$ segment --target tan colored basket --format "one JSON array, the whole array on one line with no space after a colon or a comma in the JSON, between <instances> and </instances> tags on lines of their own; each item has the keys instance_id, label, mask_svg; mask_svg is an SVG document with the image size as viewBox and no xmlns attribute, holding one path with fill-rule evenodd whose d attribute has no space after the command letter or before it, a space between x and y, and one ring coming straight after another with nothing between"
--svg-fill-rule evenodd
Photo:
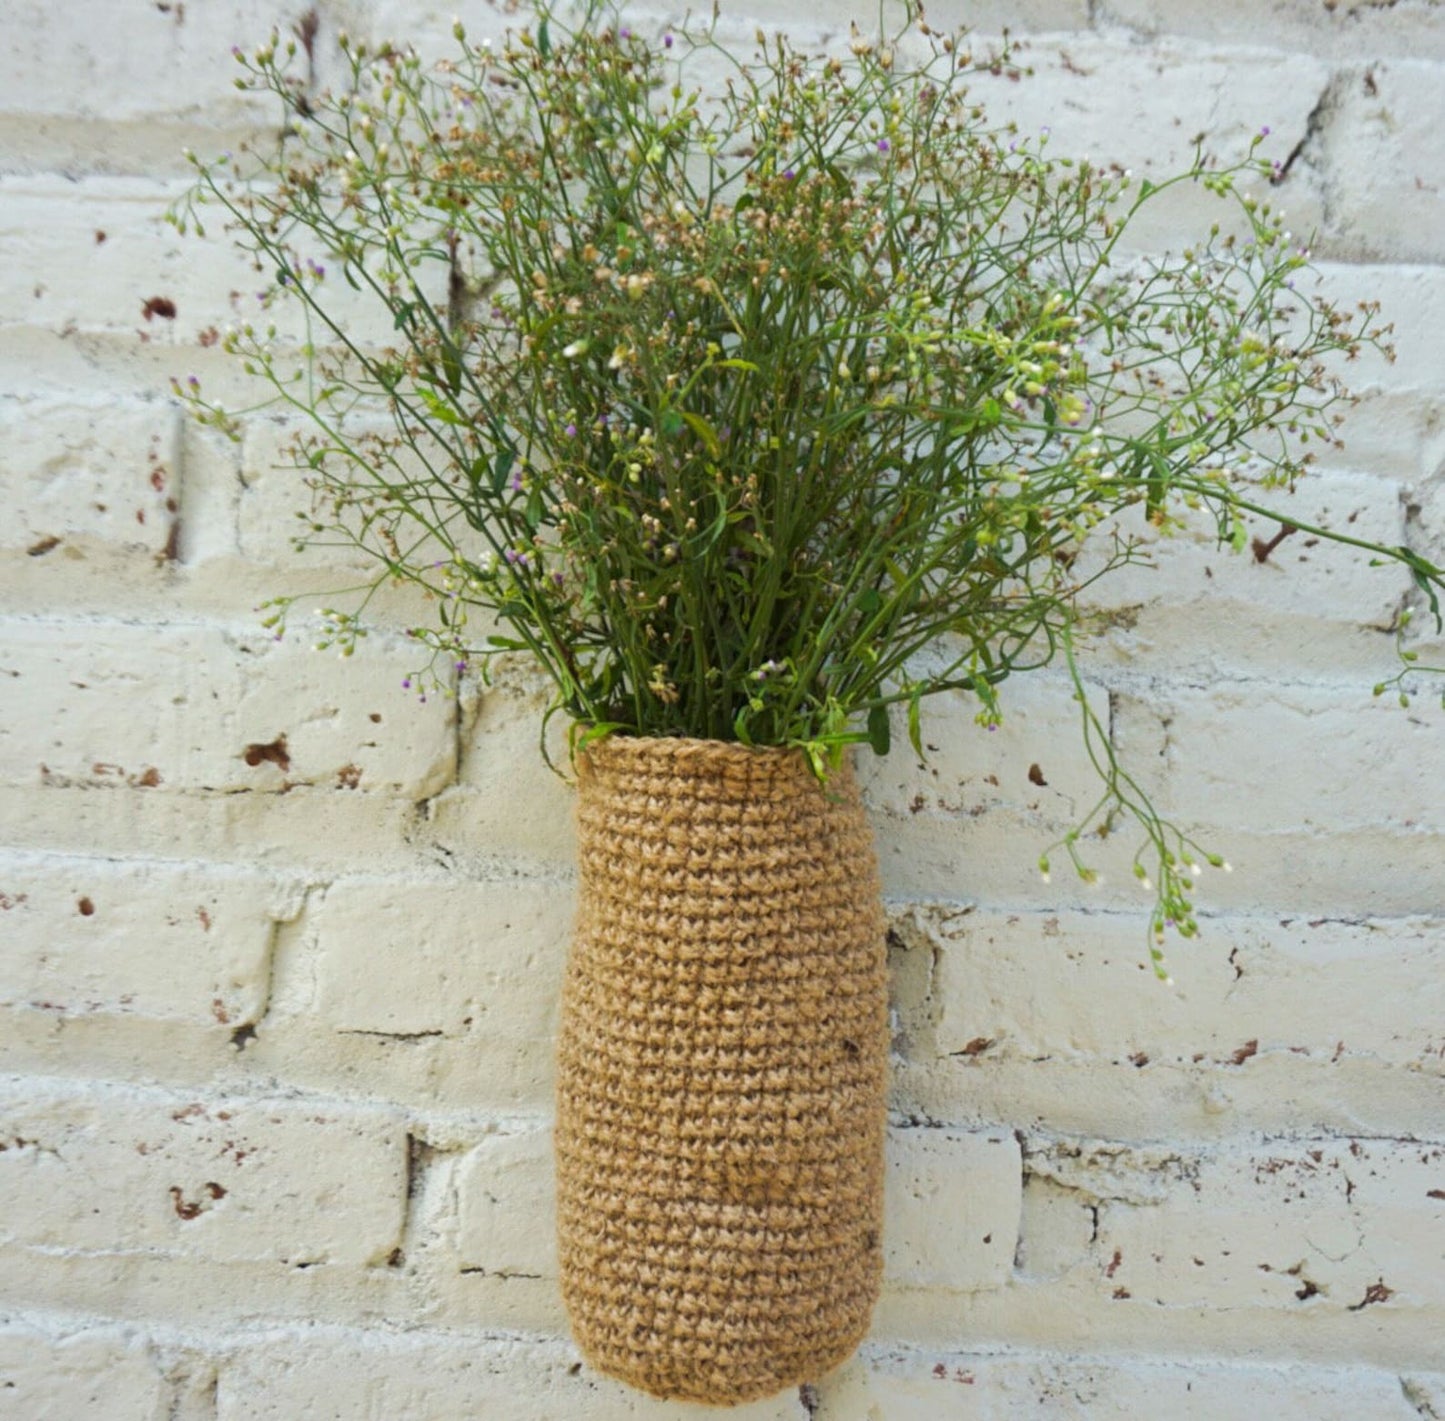
<instances>
[{"instance_id":1,"label":"tan colored basket","mask_svg":"<svg viewBox=\"0 0 1445 1421\"><path fill-rule=\"evenodd\" d=\"M887 1025L884 927L871 839L850 770L820 788L800 753L698 741L614 738L590 748L579 767L580 911L564 987L559 1049L556 1140L562 1290L578 1343L599 1369L657 1396L725 1404L763 1397L820 1375L849 1356L865 1334L880 1285Z\"/></svg>"}]
</instances>

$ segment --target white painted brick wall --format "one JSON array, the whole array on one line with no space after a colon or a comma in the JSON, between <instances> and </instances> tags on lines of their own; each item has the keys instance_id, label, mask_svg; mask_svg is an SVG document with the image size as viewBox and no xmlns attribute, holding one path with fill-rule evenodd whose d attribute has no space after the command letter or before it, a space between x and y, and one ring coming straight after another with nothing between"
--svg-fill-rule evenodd
<instances>
[{"instance_id":1,"label":"white painted brick wall","mask_svg":"<svg viewBox=\"0 0 1445 1421\"><path fill-rule=\"evenodd\" d=\"M167 384L194 371L231 401L241 390L212 333L255 303L250 272L221 242L181 241L160 219L186 177L181 147L218 152L271 121L233 88L230 50L298 20L303 0L11 0L0 76L0 769L0 1417L5 1421L269 1421L275 1417L647 1421L702 1414L638 1397L579 1366L557 1298L550 1176L551 1034L574 893L569 793L536 756L539 680L521 673L421 705L399 685L417 660L396 632L415 603L390 597L381 630L350 661L269 640L254 605L326 578L325 559L295 560L287 540L303 496L279 459L283 430L254 422L236 447L183 424ZM1406 584L1294 539L1261 564L1182 537L1100 596L1111 627L1087 659L1091 702L1150 791L1237 865L1205 879L1203 939L1174 949L1170 990L1142 967L1143 907L1118 844L1098 846L1107 884L1039 883L1033 860L1091 791L1066 681L1049 675L1009 693L1004 728L984 735L965 701L941 701L925 723L931 759L861 763L890 907L894 1024L885 1293L869 1344L815 1392L741 1408L739 1421L1023 1421L1027 1418L1396 1421L1445 1415L1445 718L1423 698L1406 713L1367 694L1393 667L1389 624ZM1294 507L1445 551L1445 6L1433 0L1021 0L934 0L931 21L1016 33L1033 78L978 81L981 99L1068 150L1153 172L1180 163L1196 134L1227 157L1268 124L1270 155L1296 158L1274 197L1297 232L1318 229L1327 295L1382 299L1400 359L1362 358L1350 440ZM339 28L445 49L453 7L382 0L317 0L316 81L335 79ZM736 0L727 33L767 24L834 45L875 1ZM1145 233L1174 246L1211 208L1192 193ZM485 0L463 2L473 35L506 23ZM639 23L663 23L669 7L636 5Z\"/></svg>"}]
</instances>

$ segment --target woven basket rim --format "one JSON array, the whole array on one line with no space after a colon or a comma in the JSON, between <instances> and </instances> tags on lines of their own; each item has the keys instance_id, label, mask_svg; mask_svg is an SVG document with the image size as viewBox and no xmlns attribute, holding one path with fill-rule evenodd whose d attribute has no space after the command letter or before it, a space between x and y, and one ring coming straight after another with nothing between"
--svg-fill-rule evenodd
<instances>
[{"instance_id":1,"label":"woven basket rim","mask_svg":"<svg viewBox=\"0 0 1445 1421\"><path fill-rule=\"evenodd\" d=\"M825 791L801 746L749 746L738 742L676 736L642 736L612 734L591 743L576 756L579 781L640 775L673 774L685 780L715 780L775 787L792 786L792 792ZM839 768L828 775L828 783L849 784L852 780L851 755L845 755Z\"/></svg>"},{"instance_id":2,"label":"woven basket rim","mask_svg":"<svg viewBox=\"0 0 1445 1421\"><path fill-rule=\"evenodd\" d=\"M738 741L676 735L643 735L618 731L609 733L590 742L582 753L588 755L603 749L620 754L649 754L667 751L681 755L716 755L720 757L755 758L787 758L803 756L804 752L799 746L748 745Z\"/></svg>"}]
</instances>

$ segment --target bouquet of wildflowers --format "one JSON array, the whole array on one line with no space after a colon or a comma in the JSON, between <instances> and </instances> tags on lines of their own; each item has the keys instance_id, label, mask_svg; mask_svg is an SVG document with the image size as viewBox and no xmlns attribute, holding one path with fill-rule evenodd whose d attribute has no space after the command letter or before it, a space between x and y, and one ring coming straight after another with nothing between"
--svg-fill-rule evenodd
<instances>
[{"instance_id":1,"label":"bouquet of wildflowers","mask_svg":"<svg viewBox=\"0 0 1445 1421\"><path fill-rule=\"evenodd\" d=\"M437 617L410 633L437 661L479 668L514 652L534 657L581 735L687 736L803 749L820 775L855 741L884 754L898 728L921 754L920 706L933 693L964 688L990 724L1007 678L1061 659L1078 682L1074 645L1090 584L1147 555L1148 541L1202 516L1236 550L1273 489L1292 487L1336 432L1340 361L1386 339L1370 304L1345 312L1304 293L1308 256L1245 188L1268 164L1214 165L1201 150L1188 170L1159 183L1049 154L1046 140L991 126L968 83L1014 62L912 18L905 29L815 56L762 33L746 60L719 41L715 23L692 32L632 30L608 0L586 0L568 22L548 5L501 46L471 45L458 24L455 57L431 67L405 48L344 43L347 86L319 97L297 80L281 36L240 60L240 87L271 92L286 114L278 145L207 164L174 220L197 228L215 206L271 283L268 299L300 307L309 337L298 353L255 324L226 337L271 402L304 415L293 459L313 494L299 543L349 543L375 558L375 578L345 609L326 608L326 643L352 648L371 592L397 578L426 589ZM1194 933L1193 878L1206 854L1159 816L1114 752L1079 685L1082 733L1102 779L1100 801L1061 844L1081 874L1080 837L1129 816L1144 830L1135 870L1158 894L1150 927ZM1138 213L1183 184L1218 194L1218 222L1174 260L1132 256L1127 239ZM1402 565L1434 611L1443 573L1407 547L1378 547L1322 526L1307 530ZM362 344L347 321L359 298L386 312L393 343ZM185 390L202 419L234 431L241 414Z\"/></svg>"}]
</instances>

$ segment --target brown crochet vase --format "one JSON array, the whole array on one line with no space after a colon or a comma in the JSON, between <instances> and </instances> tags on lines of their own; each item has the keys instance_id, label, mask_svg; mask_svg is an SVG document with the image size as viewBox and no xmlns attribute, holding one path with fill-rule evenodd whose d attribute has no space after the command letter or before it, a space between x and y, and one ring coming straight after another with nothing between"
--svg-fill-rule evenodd
<instances>
[{"instance_id":1,"label":"brown crochet vase","mask_svg":"<svg viewBox=\"0 0 1445 1421\"><path fill-rule=\"evenodd\" d=\"M597 1368L657 1396L720 1404L743 1403L816 1378L848 1357L866 1333L880 1284L887 1018L884 927L870 834L847 767L821 788L800 753L703 741L611 738L589 748L579 767L580 910L563 992L555 1134L562 1291L576 1339Z\"/></svg>"}]
</instances>

